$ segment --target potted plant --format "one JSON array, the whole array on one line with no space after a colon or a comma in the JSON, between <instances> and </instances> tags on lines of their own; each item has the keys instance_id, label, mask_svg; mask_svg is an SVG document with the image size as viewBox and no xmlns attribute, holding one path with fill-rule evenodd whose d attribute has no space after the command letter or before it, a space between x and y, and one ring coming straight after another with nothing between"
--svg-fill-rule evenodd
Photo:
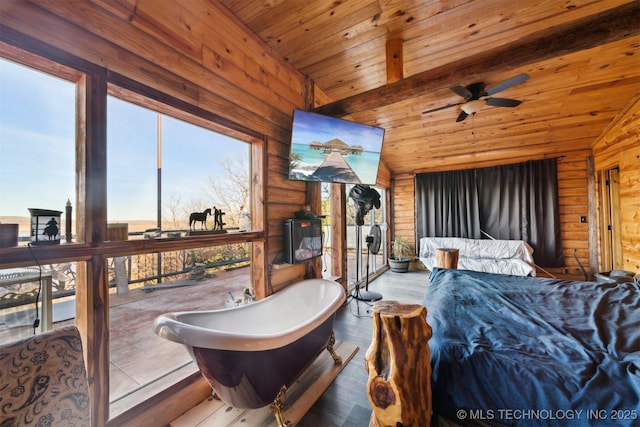
<instances>
[{"instance_id":1,"label":"potted plant","mask_svg":"<svg viewBox=\"0 0 640 427\"><path fill-rule=\"evenodd\" d=\"M391 245L392 257L388 259L391 271L396 272L404 273L408 271L410 260L409 256L411 251L411 247L407 241L400 236L392 241Z\"/></svg>"}]
</instances>

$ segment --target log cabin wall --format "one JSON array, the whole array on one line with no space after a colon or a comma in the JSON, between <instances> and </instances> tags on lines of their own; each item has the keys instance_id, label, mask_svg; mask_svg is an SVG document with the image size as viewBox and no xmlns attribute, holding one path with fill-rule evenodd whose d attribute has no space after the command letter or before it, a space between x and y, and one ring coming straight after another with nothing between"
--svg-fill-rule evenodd
<instances>
[{"instance_id":1,"label":"log cabin wall","mask_svg":"<svg viewBox=\"0 0 640 427\"><path fill-rule=\"evenodd\" d=\"M268 243L268 265L279 256L282 245L282 220L290 217L305 204L306 185L286 180L292 108L305 108L306 89L304 76L276 56L271 49L250 33L226 9L215 2L201 1L177 2L115 2L107 0L77 2L43 1L36 2L4 1L0 9L3 27L57 48L112 72L117 73L218 116L224 120L263 135L266 140L266 193L264 203L267 214L265 229ZM275 275L272 285L276 290L293 278L285 274Z\"/></svg>"},{"instance_id":2,"label":"log cabin wall","mask_svg":"<svg viewBox=\"0 0 640 427\"><path fill-rule=\"evenodd\" d=\"M596 195L589 195L588 163L591 153L588 151L562 153L558 155L558 177L560 220L565 266L558 268L545 268L545 270L557 277L581 280L585 279L580 264L588 272L593 272L590 264L589 231L589 223L580 223L580 216L589 216L589 200ZM404 174L393 177L393 224L394 236L402 236L408 240L417 253L415 230L415 187L413 174ZM487 167L504 163L499 159L495 159L493 164L484 162L476 167ZM549 275L543 271L538 269L537 275L545 277ZM421 268L420 263L416 263L412 268ZM446 170L446 165L442 165L441 170Z\"/></svg>"},{"instance_id":3,"label":"log cabin wall","mask_svg":"<svg viewBox=\"0 0 640 427\"><path fill-rule=\"evenodd\" d=\"M393 239L400 237L404 238L417 252L417 245L415 233L415 175L411 174L402 174L394 177L391 186L392 196L391 217L393 233L391 237Z\"/></svg>"},{"instance_id":4,"label":"log cabin wall","mask_svg":"<svg viewBox=\"0 0 640 427\"><path fill-rule=\"evenodd\" d=\"M596 229L596 195L594 186L597 172L618 167L620 175L621 236L623 269L634 272L640 271L640 198L640 100L636 98L621 117L614 121L603 135L595 141L593 151L579 151L558 154L558 177L560 220L565 266L560 268L544 269L558 277L579 280L584 280L583 267L592 280L594 273L602 270L597 263L598 241L593 239ZM393 194L393 227L395 235L401 235L407 237L416 251L414 210L415 206L414 175L403 174L394 177ZM489 167L492 163L483 162L479 167ZM546 276L546 272L538 270L538 275ZM448 169L459 168L454 162ZM446 170L448 165L441 165L439 170ZM580 221L583 216L588 219L586 223ZM501 164L497 158L493 164Z\"/></svg>"},{"instance_id":5,"label":"log cabin wall","mask_svg":"<svg viewBox=\"0 0 640 427\"><path fill-rule=\"evenodd\" d=\"M595 144L593 149L594 155L595 171L599 172L619 167L619 200L621 208L620 217L620 234L621 240L623 269L632 272L640 272L640 98L636 97L624 114L609 128Z\"/></svg>"},{"instance_id":6,"label":"log cabin wall","mask_svg":"<svg viewBox=\"0 0 640 427\"><path fill-rule=\"evenodd\" d=\"M254 189L258 190L253 201L262 217L253 219L255 232L246 234L253 244L252 274L258 298L274 292L304 275L304 266L270 271L282 248L282 222L308 203L305 183L287 180L291 117L293 108L305 108L312 96L304 76L275 55L273 51L248 31L219 3L206 0L191 0L187 2L137 2L102 0L67 1L45 0L35 2L8 0L0 3L0 34L2 51L21 57L24 50L74 68L75 64L92 73L88 87L95 87L105 95L107 80L132 82L139 89L147 89L157 98L163 95L193 111L202 111L239 134L247 131L250 137L265 141L260 150L252 149L254 169L253 173ZM76 212L89 224L84 244L55 248L58 252L49 258L55 262L82 260L78 268L87 279L87 289L78 290L78 323L83 333L92 401L92 425L103 426L109 418L109 402L106 393L108 381L108 315L102 308L108 306L104 269L104 258L114 255L114 246L101 244L106 235L106 208L103 203L94 211ZM200 377L187 385L178 385L165 396L171 402L149 401L135 414L109 421L109 425L164 425L203 399L211 390ZM1 267L14 266L28 262L26 250L10 250L3 251ZM132 253L141 245L125 241L117 250ZM200 246L224 241L218 237L197 239ZM171 249L190 246L185 241L171 245ZM154 250L168 250L167 244Z\"/></svg>"},{"instance_id":7,"label":"log cabin wall","mask_svg":"<svg viewBox=\"0 0 640 427\"><path fill-rule=\"evenodd\" d=\"M590 157L591 153L587 151L582 151L558 158L558 192L560 216L560 225L563 251L565 266L560 268L544 268L556 277L577 280L591 279L593 275L593 269L590 263L590 253L589 226L594 224L580 222L581 217L589 217L590 200L596 196L589 193L589 180L594 178L588 174ZM537 275L544 277L549 276L538 268ZM588 277L585 278L582 268L587 272Z\"/></svg>"}]
</instances>

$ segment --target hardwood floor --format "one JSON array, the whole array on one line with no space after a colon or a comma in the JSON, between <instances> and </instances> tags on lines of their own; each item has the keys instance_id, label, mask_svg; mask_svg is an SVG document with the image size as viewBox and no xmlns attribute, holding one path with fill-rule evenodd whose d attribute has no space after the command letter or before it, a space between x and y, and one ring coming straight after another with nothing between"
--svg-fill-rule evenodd
<instances>
[{"instance_id":1,"label":"hardwood floor","mask_svg":"<svg viewBox=\"0 0 640 427\"><path fill-rule=\"evenodd\" d=\"M297 426L306 427L328 427L332 426L359 427L368 426L371 411L366 392L367 375L364 366L364 358L371 341L373 328L371 311L374 304L349 298L348 303L338 311L334 328L337 339L358 345L360 349L353 359L338 376L334 382L313 406ZM422 303L428 283L429 271L410 271L406 273L396 273L388 271L369 284L369 290L381 293L384 300L394 300L406 303Z\"/></svg>"}]
</instances>

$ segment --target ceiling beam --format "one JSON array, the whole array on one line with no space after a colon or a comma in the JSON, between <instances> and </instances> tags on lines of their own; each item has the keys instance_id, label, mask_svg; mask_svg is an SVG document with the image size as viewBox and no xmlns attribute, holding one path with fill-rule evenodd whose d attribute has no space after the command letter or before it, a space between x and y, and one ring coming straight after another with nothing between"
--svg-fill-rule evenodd
<instances>
[{"instance_id":1,"label":"ceiling beam","mask_svg":"<svg viewBox=\"0 0 640 427\"><path fill-rule=\"evenodd\" d=\"M386 62L387 84L393 83L403 79L403 40L400 38L393 38L386 41Z\"/></svg>"},{"instance_id":2,"label":"ceiling beam","mask_svg":"<svg viewBox=\"0 0 640 427\"><path fill-rule=\"evenodd\" d=\"M559 27L536 33L510 44L432 69L419 73L402 80L321 106L313 110L318 113L336 117L343 116L384 106L453 86L471 78L481 80L484 76L517 68L556 57L618 41L640 33L640 8L635 0L623 5Z\"/></svg>"}]
</instances>

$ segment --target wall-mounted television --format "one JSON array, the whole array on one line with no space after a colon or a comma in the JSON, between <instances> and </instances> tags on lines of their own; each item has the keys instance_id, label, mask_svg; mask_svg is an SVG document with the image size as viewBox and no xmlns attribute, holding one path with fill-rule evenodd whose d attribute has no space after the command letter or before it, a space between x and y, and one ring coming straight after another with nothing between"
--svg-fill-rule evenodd
<instances>
[{"instance_id":1,"label":"wall-mounted television","mask_svg":"<svg viewBox=\"0 0 640 427\"><path fill-rule=\"evenodd\" d=\"M296 109L293 113L292 134L289 163L289 179L296 180L345 183L352 184L376 185L380 156L384 135L384 129Z\"/></svg>"}]
</instances>

